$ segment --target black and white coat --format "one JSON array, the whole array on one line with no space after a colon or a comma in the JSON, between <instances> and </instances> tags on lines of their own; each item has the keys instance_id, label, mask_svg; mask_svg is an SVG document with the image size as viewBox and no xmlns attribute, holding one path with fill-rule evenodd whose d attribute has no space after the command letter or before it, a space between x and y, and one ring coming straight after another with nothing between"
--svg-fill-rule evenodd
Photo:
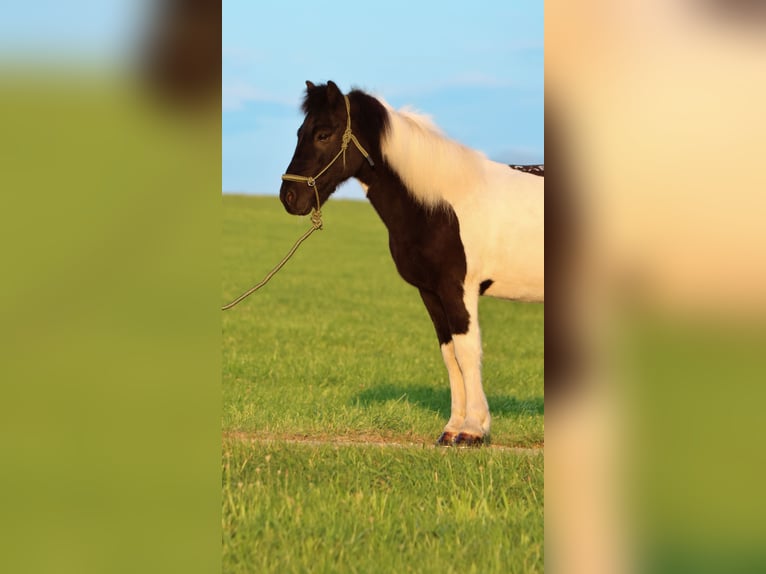
<instances>
[{"instance_id":1,"label":"black and white coat","mask_svg":"<svg viewBox=\"0 0 766 574\"><path fill-rule=\"evenodd\" d=\"M491 417L482 384L481 365L482 352L478 314L479 295L540 303L544 298L544 177L492 161L481 154L443 136L427 117L408 110L395 111L384 102L356 89L348 94L352 131L374 162L372 166L353 147L317 181L320 201L324 202L340 183L352 176L361 182L368 199L388 229L390 250L400 276L418 289L436 330L451 389L451 415L438 442L442 444L481 444L490 433ZM298 133L298 145L287 172L310 175L319 171L340 148L347 117L343 94L333 82L316 87L309 82L303 106L306 118ZM316 201L314 191L301 183L285 181L279 193L288 213L307 214Z\"/></svg>"}]
</instances>

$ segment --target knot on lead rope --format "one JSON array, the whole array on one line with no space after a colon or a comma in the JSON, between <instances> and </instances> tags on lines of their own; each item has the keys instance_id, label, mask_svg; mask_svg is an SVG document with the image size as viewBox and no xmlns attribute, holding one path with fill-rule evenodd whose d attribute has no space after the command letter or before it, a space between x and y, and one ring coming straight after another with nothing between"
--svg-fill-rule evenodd
<instances>
[{"instance_id":1,"label":"knot on lead rope","mask_svg":"<svg viewBox=\"0 0 766 574\"><path fill-rule=\"evenodd\" d=\"M317 209L313 209L310 217L313 229L317 230L321 230L323 225L321 217L321 210Z\"/></svg>"},{"instance_id":2,"label":"knot on lead rope","mask_svg":"<svg viewBox=\"0 0 766 574\"><path fill-rule=\"evenodd\" d=\"M312 231L322 229L321 210L321 203L317 186L314 186L315 195L316 201L316 207L312 209L310 218L312 223Z\"/></svg>"},{"instance_id":3,"label":"knot on lead rope","mask_svg":"<svg viewBox=\"0 0 766 574\"><path fill-rule=\"evenodd\" d=\"M347 148L353 137L350 125L348 125L342 136L342 140L341 149L344 171L346 168L346 152Z\"/></svg>"}]
</instances>

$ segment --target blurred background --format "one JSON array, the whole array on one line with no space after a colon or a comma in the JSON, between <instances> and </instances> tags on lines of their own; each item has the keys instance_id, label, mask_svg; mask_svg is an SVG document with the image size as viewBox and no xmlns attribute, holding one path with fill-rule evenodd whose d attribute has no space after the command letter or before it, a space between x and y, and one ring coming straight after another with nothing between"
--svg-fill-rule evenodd
<instances>
[{"instance_id":1,"label":"blurred background","mask_svg":"<svg viewBox=\"0 0 766 574\"><path fill-rule=\"evenodd\" d=\"M36 1L4 4L0 13L0 253L3 269L0 285L0 447L4 458L0 475L1 534L0 569L4 572L210 572L220 568L220 323L219 319L220 159L220 3L198 2L75 1L69 2Z\"/></svg>"},{"instance_id":2,"label":"blurred background","mask_svg":"<svg viewBox=\"0 0 766 574\"><path fill-rule=\"evenodd\" d=\"M759 572L766 568L765 501L761 487L766 469L764 418L759 410L764 398L764 297L766 293L763 152L766 147L765 12L762 2L666 1L574 2L546 1L546 141L548 169L546 197L546 266L549 270L546 318L546 565L556 572Z\"/></svg>"}]
</instances>

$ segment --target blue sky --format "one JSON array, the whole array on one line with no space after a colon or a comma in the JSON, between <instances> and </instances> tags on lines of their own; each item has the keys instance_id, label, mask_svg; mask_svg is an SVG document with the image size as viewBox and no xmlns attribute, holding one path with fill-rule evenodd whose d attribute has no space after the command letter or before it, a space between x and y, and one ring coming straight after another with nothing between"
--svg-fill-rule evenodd
<instances>
[{"instance_id":1,"label":"blue sky","mask_svg":"<svg viewBox=\"0 0 766 574\"><path fill-rule=\"evenodd\" d=\"M317 83L332 79L346 92L355 86L382 97L395 107L409 105L431 116L447 135L483 152L492 159L509 163L543 163L543 152L543 0L432 1L354 1L311 2L291 0L223 0L222 91L222 187L224 192L268 194L278 193L281 176L292 156L302 115L298 109L307 78ZM342 186L335 196L364 197L356 182Z\"/></svg>"}]
</instances>

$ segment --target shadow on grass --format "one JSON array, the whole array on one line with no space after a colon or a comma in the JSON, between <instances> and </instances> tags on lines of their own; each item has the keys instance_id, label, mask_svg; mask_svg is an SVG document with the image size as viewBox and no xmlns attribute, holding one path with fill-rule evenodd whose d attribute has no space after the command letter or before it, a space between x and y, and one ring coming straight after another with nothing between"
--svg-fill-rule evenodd
<instances>
[{"instance_id":1,"label":"shadow on grass","mask_svg":"<svg viewBox=\"0 0 766 574\"><path fill-rule=\"evenodd\" d=\"M426 386L405 387L389 384L380 384L359 393L352 398L350 402L364 406L392 401L405 401L418 407L438 413L443 418L448 418L450 414L450 393L449 388L440 389ZM535 397L530 399L520 400L514 397L505 395L487 395L490 411L494 417L500 415L515 417L525 415L544 415L544 397Z\"/></svg>"}]
</instances>

